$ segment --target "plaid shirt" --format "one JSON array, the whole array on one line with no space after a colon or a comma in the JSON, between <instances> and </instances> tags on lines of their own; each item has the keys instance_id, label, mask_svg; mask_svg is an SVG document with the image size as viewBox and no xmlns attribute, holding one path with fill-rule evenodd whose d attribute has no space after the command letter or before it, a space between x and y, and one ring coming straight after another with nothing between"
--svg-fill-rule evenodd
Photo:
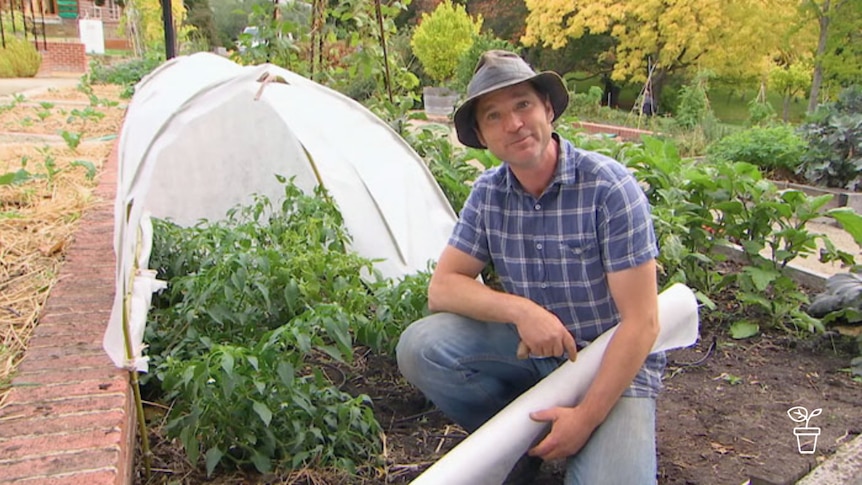
<instances>
[{"instance_id":1,"label":"plaid shirt","mask_svg":"<svg viewBox=\"0 0 862 485\"><path fill-rule=\"evenodd\" d=\"M574 336L579 346L583 346L619 322L619 314L610 294L606 274L637 266L657 257L658 251L647 199L634 178L622 164L609 157L575 148L571 143L554 134L560 145L560 156L556 172L550 184L538 199L525 192L507 164L488 170L477 179L449 241L450 245L484 262L492 262L506 292L531 299L556 315ZM651 354L625 395L634 397L655 396L660 387L665 358L663 353Z\"/></svg>"}]
</instances>

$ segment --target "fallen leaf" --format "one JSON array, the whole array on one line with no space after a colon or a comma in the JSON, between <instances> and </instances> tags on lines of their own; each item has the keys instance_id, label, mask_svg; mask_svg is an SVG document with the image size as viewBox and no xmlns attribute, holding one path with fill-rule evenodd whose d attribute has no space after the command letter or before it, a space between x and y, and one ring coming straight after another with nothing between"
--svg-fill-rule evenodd
<instances>
[{"instance_id":1,"label":"fallen leaf","mask_svg":"<svg viewBox=\"0 0 862 485\"><path fill-rule=\"evenodd\" d=\"M51 245L44 245L39 248L40 253L44 256L49 257L61 252L62 252L65 247L66 242L64 238Z\"/></svg>"},{"instance_id":2,"label":"fallen leaf","mask_svg":"<svg viewBox=\"0 0 862 485\"><path fill-rule=\"evenodd\" d=\"M862 325L853 325L851 326L848 325L844 326L838 326L832 327L836 330L841 334L846 336L855 337L859 337L862 333Z\"/></svg>"}]
</instances>

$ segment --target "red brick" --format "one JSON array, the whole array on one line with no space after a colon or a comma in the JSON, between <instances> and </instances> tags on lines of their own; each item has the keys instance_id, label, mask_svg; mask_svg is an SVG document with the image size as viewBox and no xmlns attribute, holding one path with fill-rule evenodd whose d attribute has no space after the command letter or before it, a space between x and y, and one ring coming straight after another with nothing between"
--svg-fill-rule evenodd
<instances>
[{"instance_id":1,"label":"red brick","mask_svg":"<svg viewBox=\"0 0 862 485\"><path fill-rule=\"evenodd\" d=\"M94 396L107 395L123 391L123 387L119 383L107 380L103 382L94 381L78 382L72 382L64 384L36 385L17 385L12 387L17 390L16 401L20 403L37 403L59 399L88 396Z\"/></svg>"},{"instance_id":2,"label":"red brick","mask_svg":"<svg viewBox=\"0 0 862 485\"><path fill-rule=\"evenodd\" d=\"M17 389L12 389L7 405L0 412L0 417L4 420L18 418L36 418L50 416L60 416L101 411L125 410L131 406L131 395L125 395L117 393L101 396L90 396L61 399L39 403L18 403L15 399Z\"/></svg>"},{"instance_id":3,"label":"red brick","mask_svg":"<svg viewBox=\"0 0 862 485\"><path fill-rule=\"evenodd\" d=\"M69 382L104 381L115 381L129 382L129 375L127 371L111 367L100 366L98 367L68 369L63 372L55 372L52 370L44 370L36 372L18 372L15 376L13 384L53 384Z\"/></svg>"},{"instance_id":4,"label":"red brick","mask_svg":"<svg viewBox=\"0 0 862 485\"><path fill-rule=\"evenodd\" d=\"M20 460L8 460L0 459L0 482L19 480L25 478L48 477L59 474L68 474L79 471L84 472L110 470L116 469L116 461L120 451L112 447L111 449L92 450Z\"/></svg>"},{"instance_id":5,"label":"red brick","mask_svg":"<svg viewBox=\"0 0 862 485\"><path fill-rule=\"evenodd\" d=\"M95 304L103 306L95 308L97 310L102 309L102 310L111 308L113 304L113 292L109 293L102 293L94 292L86 288L75 287L71 285L57 285L52 290L46 305L46 312L51 309L50 305L54 304L58 304L65 307L70 307L74 308L78 311L86 311L87 306Z\"/></svg>"},{"instance_id":6,"label":"red brick","mask_svg":"<svg viewBox=\"0 0 862 485\"><path fill-rule=\"evenodd\" d=\"M116 447L119 451L121 434L117 426L103 426L95 429L58 434L18 437L0 441L0 454L3 460L21 460L87 450L111 448Z\"/></svg>"},{"instance_id":7,"label":"red brick","mask_svg":"<svg viewBox=\"0 0 862 485\"><path fill-rule=\"evenodd\" d=\"M102 470L75 472L67 474L29 478L20 480L15 482L24 485L79 485L83 484L92 485L110 485L126 483L130 483L128 480L124 481L119 478L116 470L110 469Z\"/></svg>"},{"instance_id":8,"label":"red brick","mask_svg":"<svg viewBox=\"0 0 862 485\"><path fill-rule=\"evenodd\" d=\"M26 352L24 358L19 367L20 371L28 372L42 370L52 369L63 370L71 368L80 368L97 367L112 368L114 366L107 354L103 352L79 356L67 356L53 355L49 353L41 355L32 356L30 352Z\"/></svg>"},{"instance_id":9,"label":"red brick","mask_svg":"<svg viewBox=\"0 0 862 485\"><path fill-rule=\"evenodd\" d=\"M15 418L5 420L0 428L0 443L11 438L31 436L37 436L84 431L94 429L108 429L118 426L126 420L125 413L117 410L109 411L93 412L70 415L56 416L48 416L40 418Z\"/></svg>"},{"instance_id":10,"label":"red brick","mask_svg":"<svg viewBox=\"0 0 862 485\"><path fill-rule=\"evenodd\" d=\"M106 325L110 318L110 312L106 310L99 312L92 312L88 314L70 315L51 314L43 316L40 320L36 330L39 336L50 337L69 335L76 335L86 332L92 333L101 338L100 334L104 332Z\"/></svg>"},{"instance_id":11,"label":"red brick","mask_svg":"<svg viewBox=\"0 0 862 485\"><path fill-rule=\"evenodd\" d=\"M107 364L111 361L100 345L94 343L84 346L52 347L39 347L28 349L25 355L25 359L38 359L49 363L53 362L52 367L60 369L70 368L78 365L78 362L83 359L91 363L86 366L92 366L92 359L99 359L95 362L102 362Z\"/></svg>"},{"instance_id":12,"label":"red brick","mask_svg":"<svg viewBox=\"0 0 862 485\"><path fill-rule=\"evenodd\" d=\"M28 348L32 349L41 348L52 348L59 347L65 349L74 348L78 351L85 351L89 352L102 350L102 337L94 332L88 333L44 336L40 331L37 335L34 331L34 335L31 337Z\"/></svg>"}]
</instances>

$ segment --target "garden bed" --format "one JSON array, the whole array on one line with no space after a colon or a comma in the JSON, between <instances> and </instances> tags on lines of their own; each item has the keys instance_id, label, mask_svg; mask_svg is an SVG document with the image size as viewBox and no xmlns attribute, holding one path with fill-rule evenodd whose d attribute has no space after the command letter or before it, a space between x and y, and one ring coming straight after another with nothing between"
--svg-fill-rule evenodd
<instances>
[{"instance_id":1,"label":"garden bed","mask_svg":"<svg viewBox=\"0 0 862 485\"><path fill-rule=\"evenodd\" d=\"M848 339L835 336L823 336L801 341L773 332L745 341L734 341L725 334L726 324L704 315L702 338L694 348L669 352L663 391L659 398L657 419L660 484L690 484L711 485L739 484L752 477L774 484L792 483L862 432L862 415L857 411L862 400L862 384L853 381L845 369L851 356ZM289 475L269 477L272 482L305 484L408 483L465 437L465 432L426 402L420 393L402 381L392 359L359 352L352 370L357 375L343 384L344 391L367 393L372 399L376 418L384 429L386 447L382 457L383 462L370 477L349 477L321 470L305 469ZM151 428L150 438L156 453L153 480L145 481L139 465L137 483L162 483L183 477L186 484L208 481L202 470L190 467L178 443L166 440L160 428ZM787 409L799 405L823 409L823 414L810 423L821 428L815 455L800 455ZM562 483L561 463L546 463L536 484L547 485ZM219 473L212 483L245 483L262 481L258 474ZM151 416L164 412L151 407Z\"/></svg>"}]
</instances>

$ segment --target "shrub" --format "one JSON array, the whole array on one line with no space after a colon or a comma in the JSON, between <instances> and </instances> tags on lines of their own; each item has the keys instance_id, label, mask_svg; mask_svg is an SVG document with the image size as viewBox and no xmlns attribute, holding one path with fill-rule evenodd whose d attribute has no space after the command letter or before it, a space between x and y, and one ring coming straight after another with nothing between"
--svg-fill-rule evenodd
<instances>
[{"instance_id":1,"label":"shrub","mask_svg":"<svg viewBox=\"0 0 862 485\"><path fill-rule=\"evenodd\" d=\"M809 144L809 149L803 156L798 172L804 175L806 179L816 184L831 187L841 187L856 191L860 186L860 175L862 175L862 103L862 89L856 85L843 91L836 102L823 105L813 114L809 122L800 128L802 134Z\"/></svg>"},{"instance_id":2,"label":"shrub","mask_svg":"<svg viewBox=\"0 0 862 485\"><path fill-rule=\"evenodd\" d=\"M567 111L576 116L596 116L601 109L601 100L603 93L602 89L597 86L591 86L587 92L575 93L571 95L569 105Z\"/></svg>"},{"instance_id":3,"label":"shrub","mask_svg":"<svg viewBox=\"0 0 862 485\"><path fill-rule=\"evenodd\" d=\"M4 78L21 77L34 77L38 71L41 64L41 56L33 45L29 42L16 36L10 36L5 39L6 48L0 48L0 77Z\"/></svg>"},{"instance_id":4,"label":"shrub","mask_svg":"<svg viewBox=\"0 0 862 485\"><path fill-rule=\"evenodd\" d=\"M466 92L467 87L473 75L480 56L485 52L489 50L505 50L518 53L519 49L508 41L497 38L489 34L482 34L477 37L470 48L465 51L460 57L454 72L452 88L460 93Z\"/></svg>"},{"instance_id":5,"label":"shrub","mask_svg":"<svg viewBox=\"0 0 862 485\"><path fill-rule=\"evenodd\" d=\"M450 79L454 74L460 58L472 45L481 28L482 20L481 15L474 21L467 12L463 5L453 5L450 0L445 0L430 14L423 14L422 19L411 40L411 46L416 56L429 76L436 81L442 83Z\"/></svg>"},{"instance_id":6,"label":"shrub","mask_svg":"<svg viewBox=\"0 0 862 485\"><path fill-rule=\"evenodd\" d=\"M790 125L782 124L762 127L758 126L734 133L711 144L707 149L707 156L713 160L719 160L751 163L768 172L779 170L795 172L801 162L801 158L806 149L806 144Z\"/></svg>"},{"instance_id":7,"label":"shrub","mask_svg":"<svg viewBox=\"0 0 862 485\"><path fill-rule=\"evenodd\" d=\"M109 65L97 60L91 61L90 66L89 76L91 84L111 84L131 86L137 83L145 76L151 72L163 62L163 58L158 55L147 55L143 57L130 59L114 64Z\"/></svg>"}]
</instances>

